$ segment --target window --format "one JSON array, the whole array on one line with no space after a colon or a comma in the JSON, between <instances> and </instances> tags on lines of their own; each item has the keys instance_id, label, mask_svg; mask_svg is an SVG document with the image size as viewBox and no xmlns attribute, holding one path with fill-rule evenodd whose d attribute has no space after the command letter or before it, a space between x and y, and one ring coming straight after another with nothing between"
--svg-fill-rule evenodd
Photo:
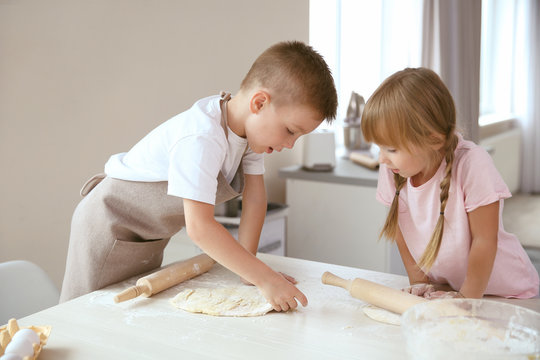
<instances>
[{"instance_id":1,"label":"window","mask_svg":"<svg viewBox=\"0 0 540 360\"><path fill-rule=\"evenodd\" d=\"M519 70L523 70L526 61L522 52L515 50L521 46L520 41L524 41L525 37L522 32L524 27L520 26L523 22L520 16L518 1L494 0L482 0L482 18L480 84L480 116L479 125L483 125L512 118L515 111L515 99L520 97L518 92L522 91L521 87L516 85L516 79L520 78Z\"/></svg>"},{"instance_id":2,"label":"window","mask_svg":"<svg viewBox=\"0 0 540 360\"><path fill-rule=\"evenodd\" d=\"M310 0L310 44L325 57L333 73L338 93L339 105L337 119L333 126L337 129L342 127L352 90L358 93L367 100L382 81L391 74L408 66L415 67L420 66L421 52L421 18L422 0L382 0L378 1L368 0ZM342 137L338 136L337 143L343 143Z\"/></svg>"},{"instance_id":3,"label":"window","mask_svg":"<svg viewBox=\"0 0 540 360\"><path fill-rule=\"evenodd\" d=\"M341 128L352 90L358 93L367 100L379 84L391 74L406 67L417 67L421 65L422 21L423 0L310 0L310 44L324 56L332 70L338 91L339 104L337 120L332 127L337 129ZM518 73L523 67L525 55L516 50L523 38L519 7L518 2L503 0L482 0L482 14L480 94L480 125L511 118L515 107L514 101L520 97L511 95L521 91L514 80L524 75ZM343 140L337 136L338 145Z\"/></svg>"}]
</instances>

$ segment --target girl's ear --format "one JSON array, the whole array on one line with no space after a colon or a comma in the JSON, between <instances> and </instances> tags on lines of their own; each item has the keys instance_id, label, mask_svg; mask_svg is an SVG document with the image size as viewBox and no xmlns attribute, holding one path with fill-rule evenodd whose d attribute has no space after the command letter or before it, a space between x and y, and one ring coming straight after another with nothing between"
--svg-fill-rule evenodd
<instances>
[{"instance_id":1,"label":"girl's ear","mask_svg":"<svg viewBox=\"0 0 540 360\"><path fill-rule=\"evenodd\" d=\"M431 141L432 139L432 144L431 146L433 150L438 151L439 151L444 147L445 143L445 136L441 134L437 133L433 133L430 135Z\"/></svg>"},{"instance_id":2,"label":"girl's ear","mask_svg":"<svg viewBox=\"0 0 540 360\"><path fill-rule=\"evenodd\" d=\"M270 100L270 96L266 91L260 90L253 94L250 100L250 111L255 114L258 114L260 110L264 107L268 105Z\"/></svg>"}]
</instances>

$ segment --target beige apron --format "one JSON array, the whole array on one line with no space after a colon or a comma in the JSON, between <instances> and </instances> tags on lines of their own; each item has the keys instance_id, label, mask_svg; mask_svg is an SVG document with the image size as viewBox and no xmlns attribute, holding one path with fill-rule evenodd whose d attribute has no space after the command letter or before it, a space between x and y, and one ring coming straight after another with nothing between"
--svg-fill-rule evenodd
<instances>
[{"instance_id":1,"label":"beige apron","mask_svg":"<svg viewBox=\"0 0 540 360\"><path fill-rule=\"evenodd\" d=\"M72 218L70 240L66 265L60 300L62 302L85 294L133 276L147 272L161 266L164 249L171 237L185 226L183 198L167 195L168 182L144 182L128 181L111 178L102 174L92 177L82 188L81 193L84 197L77 207ZM230 185L223 175L219 172L216 198L216 205L241 195L245 183L241 163ZM222 93L220 104L222 112L221 123L227 137L227 102L230 98L230 94Z\"/></svg>"}]
</instances>

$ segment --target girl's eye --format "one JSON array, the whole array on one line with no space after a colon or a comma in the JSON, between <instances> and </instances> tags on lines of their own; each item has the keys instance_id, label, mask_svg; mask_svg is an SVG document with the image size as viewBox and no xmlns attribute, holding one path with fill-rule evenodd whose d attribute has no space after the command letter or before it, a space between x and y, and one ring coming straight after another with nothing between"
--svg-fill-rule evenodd
<instances>
[{"instance_id":1,"label":"girl's eye","mask_svg":"<svg viewBox=\"0 0 540 360\"><path fill-rule=\"evenodd\" d=\"M387 152L391 153L395 153L398 151L395 149L387 149Z\"/></svg>"},{"instance_id":2,"label":"girl's eye","mask_svg":"<svg viewBox=\"0 0 540 360\"><path fill-rule=\"evenodd\" d=\"M292 131L288 128L287 127L287 131L290 135L294 135L294 132Z\"/></svg>"}]
</instances>

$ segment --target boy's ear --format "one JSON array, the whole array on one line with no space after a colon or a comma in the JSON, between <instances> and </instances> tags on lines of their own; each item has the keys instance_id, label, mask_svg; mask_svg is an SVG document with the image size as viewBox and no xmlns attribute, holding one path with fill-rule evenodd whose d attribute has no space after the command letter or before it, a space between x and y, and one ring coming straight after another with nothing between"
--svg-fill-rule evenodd
<instances>
[{"instance_id":1,"label":"boy's ear","mask_svg":"<svg viewBox=\"0 0 540 360\"><path fill-rule=\"evenodd\" d=\"M250 111L253 113L257 114L263 107L268 105L270 101L270 96L266 91L260 90L259 90L252 95L250 102Z\"/></svg>"}]
</instances>

